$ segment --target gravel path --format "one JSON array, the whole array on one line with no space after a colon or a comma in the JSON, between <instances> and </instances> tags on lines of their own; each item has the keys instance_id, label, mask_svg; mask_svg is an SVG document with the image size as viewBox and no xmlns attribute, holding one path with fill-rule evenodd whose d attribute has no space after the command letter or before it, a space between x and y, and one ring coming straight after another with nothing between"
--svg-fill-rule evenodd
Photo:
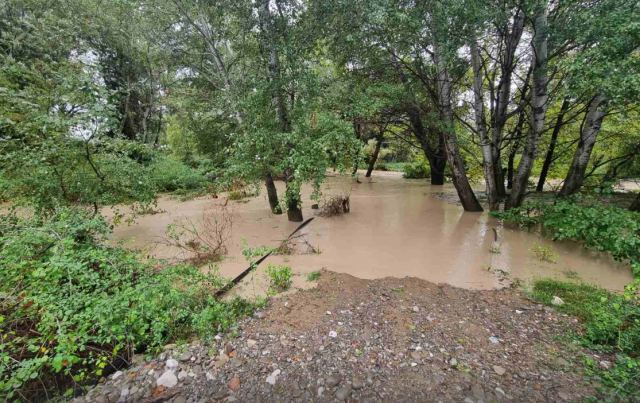
<instances>
[{"instance_id":1,"label":"gravel path","mask_svg":"<svg viewBox=\"0 0 640 403\"><path fill-rule=\"evenodd\" d=\"M600 362L604 359L561 339L567 328L578 326L575 319L529 301L517 290L473 291L432 284L415 278L363 280L342 274L323 272L316 288L273 299L266 309L241 322L236 332L219 336L215 344L205 346L196 341L183 347L170 346L157 358L117 372L77 401L104 402L142 401L146 402L279 401L453 401L476 402L503 401L575 401L596 394L594 385L588 383L581 369L582 355L587 353Z\"/></svg>"}]
</instances>

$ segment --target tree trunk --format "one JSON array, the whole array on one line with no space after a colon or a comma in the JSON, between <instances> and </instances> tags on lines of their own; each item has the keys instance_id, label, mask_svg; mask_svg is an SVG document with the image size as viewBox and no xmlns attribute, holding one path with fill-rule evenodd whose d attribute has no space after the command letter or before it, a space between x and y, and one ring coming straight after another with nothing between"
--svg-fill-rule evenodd
<instances>
[{"instance_id":1,"label":"tree trunk","mask_svg":"<svg viewBox=\"0 0 640 403\"><path fill-rule=\"evenodd\" d=\"M475 39L470 42L470 47L474 80L473 82L474 102L473 104L474 108L476 128L480 141L483 159L483 168L486 187L486 192L490 210L495 211L499 210L499 197L496 182L497 177L495 168L493 164L494 160L492 140L489 137L487 131L482 83L482 64L476 40Z\"/></svg>"},{"instance_id":2,"label":"tree trunk","mask_svg":"<svg viewBox=\"0 0 640 403\"><path fill-rule=\"evenodd\" d=\"M551 166L558 137L560 130L563 124L563 119L566 112L568 110L569 102L568 98L564 98L564 99L559 112L557 118L551 137L549 146L548 148L537 185L536 190L538 192L542 192L548 175L548 172Z\"/></svg>"},{"instance_id":3,"label":"tree trunk","mask_svg":"<svg viewBox=\"0 0 640 403\"><path fill-rule=\"evenodd\" d=\"M444 143L447 160L451 167L452 173L452 180L457 192L462 205L465 211L471 211L475 212L483 210L474 193L469 183L463 161L459 151L454 124L453 110L451 102L452 92L452 81L445 62L440 54L437 45L434 52L434 59L437 70L437 86L436 91L440 115L445 128L444 133Z\"/></svg>"},{"instance_id":4,"label":"tree trunk","mask_svg":"<svg viewBox=\"0 0 640 403\"><path fill-rule=\"evenodd\" d=\"M430 144L428 134L423 124L422 119L422 112L416 101L407 79L402 69L397 60L392 57L392 63L397 73L400 80L410 97L406 110L412 130L421 147L430 166L430 179L432 185L444 185L444 174L446 163L446 157L444 136L441 130L437 130L438 138L438 142L435 150Z\"/></svg>"},{"instance_id":5,"label":"tree trunk","mask_svg":"<svg viewBox=\"0 0 640 403\"><path fill-rule=\"evenodd\" d=\"M501 150L503 138L502 134L507 120L507 109L510 101L512 80L513 72L516 66L515 59L515 54L521 39L524 27L525 15L522 10L518 10L513 18L513 22L510 32L506 23L503 29L498 29L501 40L503 51L500 55L500 67L501 73L496 92L495 107L493 111L491 121L492 125L491 154L491 167L494 173L494 180L498 199L504 198L506 194L504 173L502 167Z\"/></svg>"},{"instance_id":6,"label":"tree trunk","mask_svg":"<svg viewBox=\"0 0 640 403\"><path fill-rule=\"evenodd\" d=\"M639 192L637 196L632 203L629 208L630 211L633 211L640 212L640 194Z\"/></svg>"},{"instance_id":7,"label":"tree trunk","mask_svg":"<svg viewBox=\"0 0 640 403\"><path fill-rule=\"evenodd\" d=\"M603 120L606 114L606 100L602 95L598 95L590 101L580 132L580 139L570 168L559 195L564 197L574 194L579 190L583 183L587 166Z\"/></svg>"},{"instance_id":8,"label":"tree trunk","mask_svg":"<svg viewBox=\"0 0 640 403\"><path fill-rule=\"evenodd\" d=\"M300 207L301 203L299 196L299 191L297 191L297 198L295 197L296 195L290 195L287 199L287 212L288 220L294 222L298 222L303 221L303 216L302 211Z\"/></svg>"},{"instance_id":9,"label":"tree trunk","mask_svg":"<svg viewBox=\"0 0 640 403\"><path fill-rule=\"evenodd\" d=\"M267 66L272 93L271 97L276 109L276 117L278 122L279 128L282 133L287 133L291 132L291 123L287 106L286 94L281 85L281 75L279 57L274 36L274 30L271 12L269 8L270 0L261 0L258 12L259 16L261 30L263 31L263 44L268 51L268 57ZM285 172L287 213L289 221L303 221L302 212L300 208L301 202L300 192L298 187L292 188L291 183L295 181L292 169L286 169Z\"/></svg>"},{"instance_id":10,"label":"tree trunk","mask_svg":"<svg viewBox=\"0 0 640 403\"><path fill-rule=\"evenodd\" d=\"M277 192L271 172L265 175L265 184L267 191L268 199L271 210L273 214L282 214L282 210L279 203Z\"/></svg>"},{"instance_id":11,"label":"tree trunk","mask_svg":"<svg viewBox=\"0 0 640 403\"><path fill-rule=\"evenodd\" d=\"M376 139L376 144L372 155L369 162L367 171L365 175L365 177L371 177L371 174L375 166L375 164L378 158L379 153L383 139L383 130L381 129L379 134L376 136L375 141Z\"/></svg>"},{"instance_id":12,"label":"tree trunk","mask_svg":"<svg viewBox=\"0 0 640 403\"><path fill-rule=\"evenodd\" d=\"M534 22L534 35L532 39L533 55L533 80L531 100L532 108L531 126L524 147L517 173L514 179L511 193L506 208L519 207L524 199L529 179L535 158L539 138L544 128L547 106L548 95L547 90L548 81L547 70L548 57L547 52L548 31L547 16L547 10L546 5L537 11Z\"/></svg>"}]
</instances>

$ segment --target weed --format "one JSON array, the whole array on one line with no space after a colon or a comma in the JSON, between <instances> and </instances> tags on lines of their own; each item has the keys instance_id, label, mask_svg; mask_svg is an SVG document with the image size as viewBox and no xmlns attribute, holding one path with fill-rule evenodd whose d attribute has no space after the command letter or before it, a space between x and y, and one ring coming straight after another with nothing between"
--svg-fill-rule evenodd
<instances>
[{"instance_id":1,"label":"weed","mask_svg":"<svg viewBox=\"0 0 640 403\"><path fill-rule=\"evenodd\" d=\"M320 278L321 274L320 271L314 271L307 274L307 281L311 282L316 281Z\"/></svg>"},{"instance_id":2,"label":"weed","mask_svg":"<svg viewBox=\"0 0 640 403\"><path fill-rule=\"evenodd\" d=\"M543 262L557 263L558 257L557 253L555 253L551 247L540 244L532 246L531 251L537 259Z\"/></svg>"},{"instance_id":3,"label":"weed","mask_svg":"<svg viewBox=\"0 0 640 403\"><path fill-rule=\"evenodd\" d=\"M269 279L270 283L270 289L275 292L280 292L288 290L290 288L292 281L292 271L289 266L269 264L266 270L266 273Z\"/></svg>"}]
</instances>

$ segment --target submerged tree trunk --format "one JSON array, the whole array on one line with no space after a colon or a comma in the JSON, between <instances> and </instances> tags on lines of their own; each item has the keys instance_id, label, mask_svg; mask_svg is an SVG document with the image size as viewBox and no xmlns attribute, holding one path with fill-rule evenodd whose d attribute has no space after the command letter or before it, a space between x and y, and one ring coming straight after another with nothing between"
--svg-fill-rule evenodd
<instances>
[{"instance_id":1,"label":"submerged tree trunk","mask_svg":"<svg viewBox=\"0 0 640 403\"><path fill-rule=\"evenodd\" d=\"M376 136L375 141L376 139L376 144L373 152L368 164L368 168L365 177L370 177L376 163L382 143L383 139L383 129L380 129L380 133Z\"/></svg>"},{"instance_id":2,"label":"submerged tree trunk","mask_svg":"<svg viewBox=\"0 0 640 403\"><path fill-rule=\"evenodd\" d=\"M554 153L557 142L558 136L561 128L563 124L564 115L568 109L569 104L569 100L565 98L562 104L559 112L557 118L551 137L550 141L537 185L536 190L538 192L542 192L548 175L549 170L553 161Z\"/></svg>"},{"instance_id":3,"label":"submerged tree trunk","mask_svg":"<svg viewBox=\"0 0 640 403\"><path fill-rule=\"evenodd\" d=\"M281 133L287 133L291 132L291 122L287 108L287 97L281 83L281 70L278 52L275 41L274 29L271 12L269 8L270 0L261 0L258 12L259 16L261 29L263 32L263 45L268 51L268 57L267 66L272 94L272 100L275 105L276 116ZM285 172L286 194L285 194L288 217L289 221L302 221L301 200L299 187L294 185L295 180L292 169L287 169Z\"/></svg>"},{"instance_id":4,"label":"submerged tree trunk","mask_svg":"<svg viewBox=\"0 0 640 403\"><path fill-rule=\"evenodd\" d=\"M271 172L265 175L265 184L267 191L268 199L271 210L273 214L282 214L282 210L279 203L277 192Z\"/></svg>"},{"instance_id":5,"label":"submerged tree trunk","mask_svg":"<svg viewBox=\"0 0 640 403\"><path fill-rule=\"evenodd\" d=\"M494 157L492 140L488 135L487 130L482 83L482 64L477 44L475 39L470 42L471 55L474 80L473 84L474 100L474 107L476 130L480 139L480 143L483 159L483 168L486 187L486 192L490 210L493 211L499 210L499 196L496 181L497 177Z\"/></svg>"},{"instance_id":6,"label":"submerged tree trunk","mask_svg":"<svg viewBox=\"0 0 640 403\"><path fill-rule=\"evenodd\" d=\"M603 120L606 114L606 100L603 96L599 95L590 100L580 132L580 140L574 155L572 163L559 195L564 197L573 194L579 190L584 180L587 166Z\"/></svg>"},{"instance_id":7,"label":"submerged tree trunk","mask_svg":"<svg viewBox=\"0 0 640 403\"><path fill-rule=\"evenodd\" d=\"M514 178L512 190L506 208L519 207L524 199L529 179L535 158L539 138L544 128L547 106L548 95L547 91L548 79L547 71L548 57L547 47L548 37L547 9L544 5L537 13L534 22L534 35L532 39L533 54L532 65L533 82L531 100L532 108L531 125L524 147L517 173Z\"/></svg>"},{"instance_id":8,"label":"submerged tree trunk","mask_svg":"<svg viewBox=\"0 0 640 403\"><path fill-rule=\"evenodd\" d=\"M467 178L464 162L458 148L457 137L455 132L452 102L452 81L445 63L436 46L434 54L434 59L437 69L437 86L436 91L439 109L444 127L444 143L447 160L451 167L452 173L452 180L457 192L462 205L465 211L471 211L475 212L483 210L474 193Z\"/></svg>"}]
</instances>

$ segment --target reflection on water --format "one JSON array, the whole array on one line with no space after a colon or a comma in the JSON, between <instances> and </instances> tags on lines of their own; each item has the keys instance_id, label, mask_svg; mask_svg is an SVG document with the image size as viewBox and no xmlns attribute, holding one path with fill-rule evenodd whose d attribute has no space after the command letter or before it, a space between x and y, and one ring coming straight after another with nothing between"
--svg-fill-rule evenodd
<instances>
[{"instance_id":1,"label":"reflection on water","mask_svg":"<svg viewBox=\"0 0 640 403\"><path fill-rule=\"evenodd\" d=\"M350 178L338 177L329 178L324 189L325 194L351 192L351 214L333 217L318 217L303 230L307 241L319 249L321 253L270 257L266 263L288 264L299 275L294 285L305 286L304 274L324 268L368 279L391 276L398 277L413 276L437 283L446 283L463 288L488 289L506 286L515 278L525 281L540 277L576 278L614 290L621 290L632 278L629 268L603 255L588 251L575 243L555 243L525 231L505 228L485 213L464 213L460 206L434 198L435 192L453 192L453 187L431 186L422 180L405 180L397 175L380 173L371 180L353 184ZM220 265L221 274L231 277L242 271L247 265L241 253L241 241L244 237L251 246L277 246L298 224L287 222L286 215L274 216L269 211L265 194L242 202L229 202L233 213L233 228L228 255ZM115 229L114 240L123 241L125 246L142 249L157 257L172 258L178 253L176 249L160 244L167 225L184 216L198 222L204 209L222 203L222 199L202 198L183 202L162 197L158 207L166 212L139 217L135 225L120 225ZM557 257L556 263L540 261L530 250L538 244L552 249ZM243 287L264 288L264 276L259 273ZM316 212L308 208L310 189L304 189L305 218ZM494 233L498 234L498 243L494 242Z\"/></svg>"}]
</instances>

